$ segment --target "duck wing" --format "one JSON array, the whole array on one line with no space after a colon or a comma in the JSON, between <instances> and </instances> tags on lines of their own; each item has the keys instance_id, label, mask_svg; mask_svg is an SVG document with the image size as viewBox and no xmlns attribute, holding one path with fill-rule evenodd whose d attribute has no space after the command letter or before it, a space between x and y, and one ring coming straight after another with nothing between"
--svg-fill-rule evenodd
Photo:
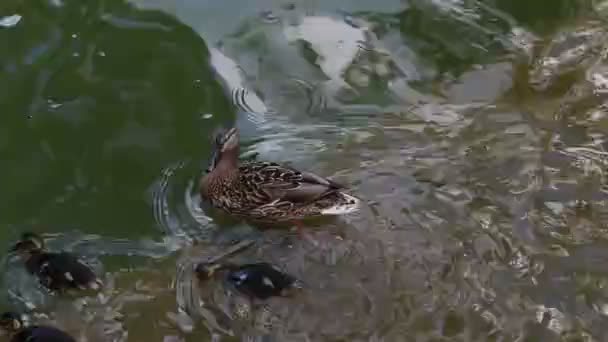
<instances>
[{"instance_id":1,"label":"duck wing","mask_svg":"<svg viewBox=\"0 0 608 342\"><path fill-rule=\"evenodd\" d=\"M293 168L273 163L246 163L240 167L241 179L247 190L253 196L250 196L252 202L258 205L262 205L270 203L289 202L296 204L304 204L312 202L321 198L344 187L333 181L310 172L303 172Z\"/></svg>"},{"instance_id":2,"label":"duck wing","mask_svg":"<svg viewBox=\"0 0 608 342\"><path fill-rule=\"evenodd\" d=\"M66 277L71 277L72 283L79 287L86 287L92 282L96 281L96 275L89 266L86 265L74 255L68 253L62 252L54 255L56 265L61 265L60 270L65 272Z\"/></svg>"}]
</instances>

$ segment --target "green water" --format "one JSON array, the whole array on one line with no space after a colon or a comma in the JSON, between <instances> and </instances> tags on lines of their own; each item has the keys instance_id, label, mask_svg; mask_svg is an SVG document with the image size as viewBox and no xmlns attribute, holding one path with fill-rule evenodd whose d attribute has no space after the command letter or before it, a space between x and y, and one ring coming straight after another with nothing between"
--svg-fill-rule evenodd
<instances>
[{"instance_id":1,"label":"green water","mask_svg":"<svg viewBox=\"0 0 608 342\"><path fill-rule=\"evenodd\" d=\"M5 13L18 13L24 17L18 26L2 30L4 46L2 56L3 74L2 159L4 163L2 181L5 196L1 208L4 239L25 227L43 231L60 231L67 226L93 233L105 233L119 237L136 237L144 235L157 235L149 205L145 200L145 191L168 163L185 158L205 159L209 153L208 137L214 124L233 122L234 112L208 67L208 55L205 42L190 29L169 16L157 12L136 10L130 5L117 1L84 4L73 2L57 8L43 2L38 5L17 4ZM201 118L202 113L217 113L216 117L205 123Z\"/></svg>"},{"instance_id":2,"label":"green water","mask_svg":"<svg viewBox=\"0 0 608 342\"><path fill-rule=\"evenodd\" d=\"M4 0L0 7L0 165L0 240L8 247L26 229L47 234L55 248L73 248L100 268L113 285L105 293L111 300L90 310L120 312L119 331L129 331L128 341L160 340L169 335L185 341L216 339L262 341L604 341L607 337L608 278L606 144L608 90L608 4L601 1L430 1L244 1L45 1ZM242 130L242 151L261 159L289 163L339 180L365 202L360 214L310 228L322 238L343 230L346 239L318 247L304 241L282 242L289 232L259 232L245 224L234 224L208 217L198 206L195 184L210 155L210 136L216 127L236 125ZM176 286L195 287L177 275L179 267L196 256L221 254L227 243L253 237L259 243L240 258L273 261L310 284L310 296L271 304L244 317L218 281L200 291L216 317L234 314L221 325L233 330L235 337L225 337L206 317L195 317L193 331L180 329L166 314L176 312ZM4 288L24 286L23 295L36 302L49 302L14 265L6 267ZM96 330L78 315L62 313L64 326L72 332ZM53 303L31 312L59 313L62 304ZM239 67L218 63L213 51L219 51ZM184 305L191 310L196 300L189 297ZM7 296L2 304L20 306ZM194 247L186 235L200 242Z\"/></svg>"}]
</instances>

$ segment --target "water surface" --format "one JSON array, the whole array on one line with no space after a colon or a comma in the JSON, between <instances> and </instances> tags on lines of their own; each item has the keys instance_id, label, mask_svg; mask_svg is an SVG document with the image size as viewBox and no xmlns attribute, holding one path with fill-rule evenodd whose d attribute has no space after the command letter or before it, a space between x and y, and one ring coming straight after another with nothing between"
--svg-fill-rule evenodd
<instances>
[{"instance_id":1,"label":"water surface","mask_svg":"<svg viewBox=\"0 0 608 342\"><path fill-rule=\"evenodd\" d=\"M7 0L0 7L1 67L0 172L0 237L7 247L25 229L47 234L50 247L75 250L103 273L108 285L102 296L74 301L49 297L10 259L5 259L4 303L29 312L33 321L47 319L92 341L144 341L602 341L607 339L607 155L605 137L608 115L608 4L604 1L553 2L412 0L408 1L163 1L40 1L35 3ZM364 204L360 213L309 227L321 243L297 240L287 231L259 231L243 223L226 222L200 209L195 184L210 155L210 133L219 126L236 125L241 130L243 156L286 163L327 176L348 185ZM195 261L225 253L232 243L245 240L256 244L231 257L236 261L270 261L307 282L307 292L299 298L252 305L217 281L198 286L190 271Z\"/></svg>"}]
</instances>

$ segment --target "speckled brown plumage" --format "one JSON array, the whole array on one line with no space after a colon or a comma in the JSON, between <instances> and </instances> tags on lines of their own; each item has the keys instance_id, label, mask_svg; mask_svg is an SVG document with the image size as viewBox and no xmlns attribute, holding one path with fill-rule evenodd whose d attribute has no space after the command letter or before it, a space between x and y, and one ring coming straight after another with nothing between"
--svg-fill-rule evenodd
<instances>
[{"instance_id":1,"label":"speckled brown plumage","mask_svg":"<svg viewBox=\"0 0 608 342\"><path fill-rule=\"evenodd\" d=\"M257 221L282 222L329 214L341 214L354 211L359 203L357 199L342 192L343 186L326 178L307 172L303 172L290 167L280 165L276 163L253 161L246 162L239 165L238 158L238 134L234 128L217 138L215 155L208 173L201 179L200 186L201 195L210 201L213 206L223 210L234 216Z\"/></svg>"}]
</instances>

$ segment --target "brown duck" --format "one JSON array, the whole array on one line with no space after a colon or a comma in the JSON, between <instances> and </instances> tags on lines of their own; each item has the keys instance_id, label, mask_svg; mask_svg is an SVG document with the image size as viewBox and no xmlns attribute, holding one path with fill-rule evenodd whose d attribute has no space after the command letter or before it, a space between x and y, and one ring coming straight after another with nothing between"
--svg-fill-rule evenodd
<instances>
[{"instance_id":1,"label":"brown duck","mask_svg":"<svg viewBox=\"0 0 608 342\"><path fill-rule=\"evenodd\" d=\"M270 162L252 161L239 163L239 137L237 129L233 128L216 134L214 150L210 166L200 182L200 192L203 198L208 199L213 206L222 210L233 216L247 220L272 223L291 222L301 225L298 220L327 215L342 215L358 210L360 201L356 198L343 192L344 186L318 175Z\"/></svg>"}]
</instances>

